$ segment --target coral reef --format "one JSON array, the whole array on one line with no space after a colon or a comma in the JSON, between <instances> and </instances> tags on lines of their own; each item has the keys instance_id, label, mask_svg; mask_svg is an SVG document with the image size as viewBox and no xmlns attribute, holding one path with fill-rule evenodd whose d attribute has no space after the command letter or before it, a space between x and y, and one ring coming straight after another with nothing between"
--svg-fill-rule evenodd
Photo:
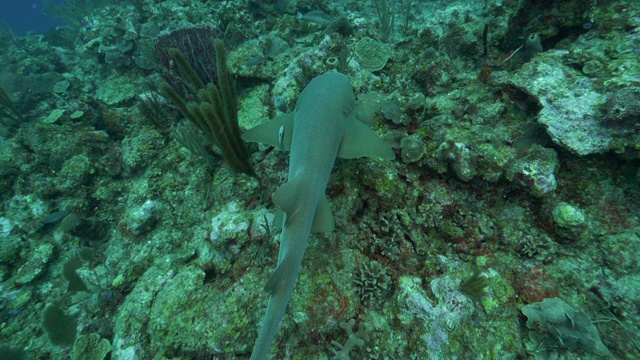
<instances>
[{"instance_id":1,"label":"coral reef","mask_svg":"<svg viewBox=\"0 0 640 360\"><path fill-rule=\"evenodd\" d=\"M346 74L357 98L354 114L390 144L397 156L394 161L336 159L326 191L335 220L335 231L310 236L295 289L270 354L270 358L472 359L520 359L529 357L640 358L640 270L640 103L640 6L637 1L469 1L294 0L264 1L73 1L51 2L47 14L65 18L65 25L43 34L16 35L0 29L0 268L0 355L31 359L249 359L267 299L264 287L277 263L281 221L271 196L286 179L290 155L272 147L247 143L243 158L258 178L233 173L216 145L157 89L162 80L174 87L186 104L200 102L194 85L179 74L186 69L170 51L178 47L203 83L218 81L214 43L227 54L226 82L236 88L238 132L295 109L296 99L311 79L331 70Z\"/></svg>"},{"instance_id":2,"label":"coral reef","mask_svg":"<svg viewBox=\"0 0 640 360\"><path fill-rule=\"evenodd\" d=\"M357 288L361 303L371 306L382 303L390 292L391 280L386 271L378 261L372 261L371 263L363 265L354 275L354 282Z\"/></svg>"}]
</instances>

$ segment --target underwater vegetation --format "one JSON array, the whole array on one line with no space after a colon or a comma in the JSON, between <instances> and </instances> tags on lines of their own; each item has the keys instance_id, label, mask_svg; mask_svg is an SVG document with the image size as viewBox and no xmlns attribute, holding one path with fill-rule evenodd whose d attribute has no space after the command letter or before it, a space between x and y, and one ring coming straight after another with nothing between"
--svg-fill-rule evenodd
<instances>
[{"instance_id":1,"label":"underwater vegetation","mask_svg":"<svg viewBox=\"0 0 640 360\"><path fill-rule=\"evenodd\" d=\"M4 91L5 90L0 89L0 121L4 127L8 128L9 127L15 126L18 122L23 121L22 115L20 113L16 108L13 102L9 97Z\"/></svg>"},{"instance_id":2,"label":"underwater vegetation","mask_svg":"<svg viewBox=\"0 0 640 360\"><path fill-rule=\"evenodd\" d=\"M238 0L238 1L130 0L130 1L67 0L46 5L47 14L62 18L67 23L44 34L13 35L8 28L0 29L0 359L640 359L640 3L620 0L566 1ZM290 297L273 300L283 313L267 310L270 299L291 290ZM253 351L262 333L261 352Z\"/></svg>"}]
</instances>

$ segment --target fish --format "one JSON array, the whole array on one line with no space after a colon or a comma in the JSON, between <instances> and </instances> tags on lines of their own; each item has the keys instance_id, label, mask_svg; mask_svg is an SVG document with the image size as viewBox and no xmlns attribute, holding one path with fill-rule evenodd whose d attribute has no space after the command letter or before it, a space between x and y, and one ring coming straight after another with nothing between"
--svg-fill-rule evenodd
<instances>
[{"instance_id":1,"label":"fish","mask_svg":"<svg viewBox=\"0 0 640 360\"><path fill-rule=\"evenodd\" d=\"M335 221L325 192L336 158L352 159L366 156L388 160L395 159L395 152L373 130L356 118L354 93L347 76L338 72L329 72L312 79L299 96L293 112L281 115L244 133L241 137L246 141L263 143L290 151L288 180L275 191L273 201L285 215L275 217L281 219L282 229L277 266L264 288L269 295L266 312L250 360L266 360L288 304L301 267L308 239L311 233L334 231Z\"/></svg>"},{"instance_id":2,"label":"fish","mask_svg":"<svg viewBox=\"0 0 640 360\"><path fill-rule=\"evenodd\" d=\"M301 12L297 12L297 19L311 22L321 26L327 26L332 23L336 19L320 10L313 10L306 13L307 14L302 14Z\"/></svg>"}]
</instances>

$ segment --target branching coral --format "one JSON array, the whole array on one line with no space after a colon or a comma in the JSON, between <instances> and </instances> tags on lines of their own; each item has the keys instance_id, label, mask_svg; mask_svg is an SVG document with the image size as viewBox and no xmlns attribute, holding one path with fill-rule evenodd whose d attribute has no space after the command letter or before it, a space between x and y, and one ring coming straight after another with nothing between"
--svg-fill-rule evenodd
<instances>
[{"instance_id":1,"label":"branching coral","mask_svg":"<svg viewBox=\"0 0 640 360\"><path fill-rule=\"evenodd\" d=\"M389 275L387 275L386 270L378 261L372 261L372 262L361 267L354 275L354 282L357 286L357 290L362 303L370 306L379 305L386 297L390 290L391 279Z\"/></svg>"},{"instance_id":2,"label":"branching coral","mask_svg":"<svg viewBox=\"0 0 640 360\"><path fill-rule=\"evenodd\" d=\"M354 334L353 329L356 320L352 319L349 322L340 322L340 327L347 332L348 338L344 345L343 345L336 341L330 342L339 349L334 351L335 355L334 360L350 360L350 352L356 347L362 347L365 342L369 340L369 330L364 323L360 323L358 329Z\"/></svg>"}]
</instances>

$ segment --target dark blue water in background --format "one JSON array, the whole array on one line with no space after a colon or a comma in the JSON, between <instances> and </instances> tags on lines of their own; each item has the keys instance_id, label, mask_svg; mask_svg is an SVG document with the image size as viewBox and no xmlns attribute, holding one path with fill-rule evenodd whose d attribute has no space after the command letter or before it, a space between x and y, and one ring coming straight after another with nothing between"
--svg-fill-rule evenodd
<instances>
[{"instance_id":1,"label":"dark blue water in background","mask_svg":"<svg viewBox=\"0 0 640 360\"><path fill-rule=\"evenodd\" d=\"M1 29L6 23L15 35L23 35L28 31L39 33L45 33L49 30L57 26L64 25L63 21L47 14L44 10L44 1L40 0L0 0L0 21L2 24ZM65 0L49 0L49 2L58 3L63 3Z\"/></svg>"}]
</instances>

